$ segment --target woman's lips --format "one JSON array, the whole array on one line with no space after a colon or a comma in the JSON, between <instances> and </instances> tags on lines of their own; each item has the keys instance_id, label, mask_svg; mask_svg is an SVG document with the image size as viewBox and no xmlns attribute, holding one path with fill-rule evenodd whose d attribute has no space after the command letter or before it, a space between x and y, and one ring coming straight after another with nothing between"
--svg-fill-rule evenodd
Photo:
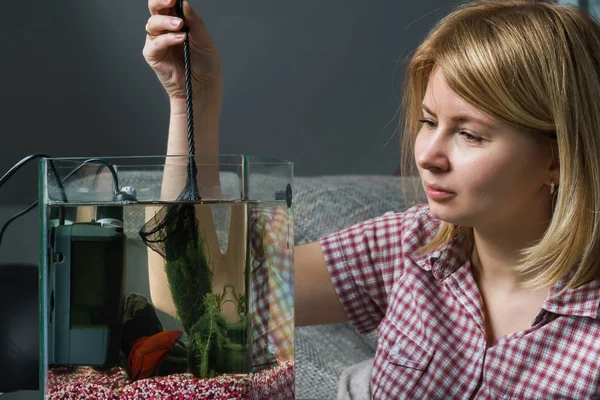
<instances>
[{"instance_id":1,"label":"woman's lips","mask_svg":"<svg viewBox=\"0 0 600 400\"><path fill-rule=\"evenodd\" d=\"M433 185L426 185L425 190L427 197L433 200L443 200L448 199L456 195L455 193L443 188Z\"/></svg>"}]
</instances>

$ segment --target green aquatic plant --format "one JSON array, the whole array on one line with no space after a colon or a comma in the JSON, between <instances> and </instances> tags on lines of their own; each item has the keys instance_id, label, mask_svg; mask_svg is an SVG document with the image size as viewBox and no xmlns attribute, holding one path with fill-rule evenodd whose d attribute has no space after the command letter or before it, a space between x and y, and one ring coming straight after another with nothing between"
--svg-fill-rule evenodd
<instances>
[{"instance_id":1,"label":"green aquatic plant","mask_svg":"<svg viewBox=\"0 0 600 400\"><path fill-rule=\"evenodd\" d=\"M231 372L242 373L248 371L248 327L246 294L237 292L234 284L226 284L221 292L214 293L212 286L214 269L209 256L205 235L199 235L198 242L192 242L177 258L165 262L165 270L178 318L189 340L187 357L189 370L195 377L208 378L216 374ZM223 305L228 302L234 303L240 321L230 323L222 313ZM231 299L226 298L231 293Z\"/></svg>"},{"instance_id":2,"label":"green aquatic plant","mask_svg":"<svg viewBox=\"0 0 600 400\"><path fill-rule=\"evenodd\" d=\"M212 286L213 270L206 243L206 239L204 235L200 234L197 242L192 242L184 249L184 254L180 254L177 258L171 261L166 261L165 266L165 270L178 318L182 324L184 332L189 336L192 328L200 316L204 315L206 311L206 303L204 299L207 294L212 292Z\"/></svg>"},{"instance_id":3,"label":"green aquatic plant","mask_svg":"<svg viewBox=\"0 0 600 400\"><path fill-rule=\"evenodd\" d=\"M190 344L188 356L188 363L192 372L199 377L204 378L211 377L221 369L219 365L220 359L224 358L223 350L226 339L226 320L218 311L218 300L213 294L209 293L204 296L205 312L194 325L190 333Z\"/></svg>"},{"instance_id":4,"label":"green aquatic plant","mask_svg":"<svg viewBox=\"0 0 600 400\"><path fill-rule=\"evenodd\" d=\"M226 297L227 289L231 289L232 300L224 300L221 306L226 302L230 302L234 304L236 308L236 311L239 317L242 318L247 314L247 305L246 298L244 293L237 293L234 285L230 284L226 284L223 289L222 296L223 300Z\"/></svg>"},{"instance_id":5,"label":"green aquatic plant","mask_svg":"<svg viewBox=\"0 0 600 400\"><path fill-rule=\"evenodd\" d=\"M197 377L204 378L212 377L219 373L233 372L242 373L248 371L247 344L234 341L246 335L247 323L241 323L230 324L220 312L219 303L219 296L209 293L204 297L205 314L201 316L191 329L188 356L188 364L192 373ZM244 334L240 336L240 329Z\"/></svg>"}]
</instances>

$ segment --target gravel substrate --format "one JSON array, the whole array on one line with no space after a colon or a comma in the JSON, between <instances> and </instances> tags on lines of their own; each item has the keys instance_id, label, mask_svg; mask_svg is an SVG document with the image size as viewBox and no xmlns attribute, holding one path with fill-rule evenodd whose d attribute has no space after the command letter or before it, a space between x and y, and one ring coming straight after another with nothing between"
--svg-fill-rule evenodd
<instances>
[{"instance_id":1,"label":"gravel substrate","mask_svg":"<svg viewBox=\"0 0 600 400\"><path fill-rule=\"evenodd\" d=\"M294 361L285 361L275 368L257 373L245 375L224 375L209 379L196 379L190 373L172 375L164 377L155 377L131 382L124 369L116 368L101 372L88 367L80 367L73 371L62 368L56 368L50 369L48 377L48 391L46 395L47 400L75 399L118 400L157 399L171 400L180 399L201 399L214 400L237 399L266 400L289 400L294 399Z\"/></svg>"}]
</instances>

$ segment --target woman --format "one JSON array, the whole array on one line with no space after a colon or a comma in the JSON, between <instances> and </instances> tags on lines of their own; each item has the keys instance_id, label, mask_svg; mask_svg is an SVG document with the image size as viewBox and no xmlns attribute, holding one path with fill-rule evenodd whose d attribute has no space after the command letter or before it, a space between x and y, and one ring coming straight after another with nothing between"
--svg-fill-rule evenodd
<instances>
[{"instance_id":1,"label":"woman","mask_svg":"<svg viewBox=\"0 0 600 400\"><path fill-rule=\"evenodd\" d=\"M600 393L600 278L600 230L600 46L600 28L584 13L549 2L519 0L475 2L459 6L434 28L412 56L405 72L403 112L404 128L405 175L418 172L429 201L399 214L381 216L295 249L296 293L296 322L300 325L351 321L362 334L378 328L379 341L372 374L372 396L379 399L418 398L569 398L584 399ZM175 1L151 0L145 56L173 100L169 152L175 151L170 142L184 141L181 67L168 54L183 40L174 33L181 25L170 25L167 14ZM216 144L220 80L217 51L199 18L187 4L185 10L196 55L196 81L207 127L197 132L198 138ZM156 289L156 306L169 309L169 299ZM156 288L165 286L157 279Z\"/></svg>"}]
</instances>

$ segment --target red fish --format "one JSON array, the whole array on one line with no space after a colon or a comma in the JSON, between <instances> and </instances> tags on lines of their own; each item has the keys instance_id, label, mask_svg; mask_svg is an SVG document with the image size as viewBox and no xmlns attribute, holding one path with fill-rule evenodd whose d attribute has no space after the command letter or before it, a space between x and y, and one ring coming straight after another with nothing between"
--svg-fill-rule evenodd
<instances>
[{"instance_id":1,"label":"red fish","mask_svg":"<svg viewBox=\"0 0 600 400\"><path fill-rule=\"evenodd\" d=\"M147 336L137 339L134 343L128 357L128 365L131 371L131 379L134 381L140 379L144 379L150 376L160 365L165 357L173 348L182 335L182 331L178 330L160 332L152 336Z\"/></svg>"}]
</instances>

